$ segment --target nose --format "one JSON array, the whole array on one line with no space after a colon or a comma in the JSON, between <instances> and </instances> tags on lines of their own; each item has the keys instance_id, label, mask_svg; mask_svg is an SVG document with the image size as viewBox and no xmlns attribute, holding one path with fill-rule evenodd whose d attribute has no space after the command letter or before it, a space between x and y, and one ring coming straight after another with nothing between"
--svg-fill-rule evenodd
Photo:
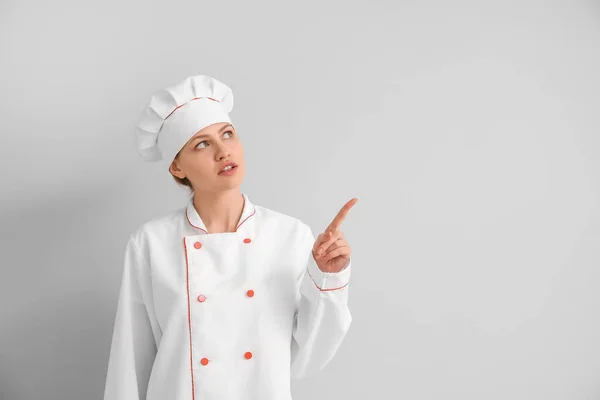
<instances>
[{"instance_id":1,"label":"nose","mask_svg":"<svg viewBox=\"0 0 600 400\"><path fill-rule=\"evenodd\" d=\"M222 143L220 143L217 145L217 149L216 154L217 160L222 160L220 159L226 158L230 156L230 152L226 145Z\"/></svg>"}]
</instances>

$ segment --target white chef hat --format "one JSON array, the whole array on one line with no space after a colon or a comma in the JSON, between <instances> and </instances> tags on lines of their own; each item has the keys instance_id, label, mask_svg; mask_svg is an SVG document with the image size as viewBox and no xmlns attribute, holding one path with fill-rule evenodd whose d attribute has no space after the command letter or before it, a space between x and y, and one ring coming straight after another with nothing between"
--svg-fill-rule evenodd
<instances>
[{"instance_id":1,"label":"white chef hat","mask_svg":"<svg viewBox=\"0 0 600 400\"><path fill-rule=\"evenodd\" d=\"M204 75L195 75L155 93L143 113L136 127L135 132L138 153L147 161L163 161L170 165L176 155L190 138L203 128L218 122L227 122L233 124L228 114L233 109L233 96L231 88L214 78Z\"/></svg>"}]
</instances>

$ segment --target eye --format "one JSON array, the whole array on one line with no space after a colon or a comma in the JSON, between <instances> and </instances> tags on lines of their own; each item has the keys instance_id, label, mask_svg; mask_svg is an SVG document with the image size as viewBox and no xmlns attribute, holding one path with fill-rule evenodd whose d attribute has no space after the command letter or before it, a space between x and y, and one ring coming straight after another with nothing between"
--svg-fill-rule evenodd
<instances>
[{"instance_id":1,"label":"eye","mask_svg":"<svg viewBox=\"0 0 600 400\"><path fill-rule=\"evenodd\" d=\"M207 146L201 147L199 146L203 143L207 143L208 145L208 141L202 141L197 144L195 148L203 148ZM228 133L229 133L231 138L233 135L233 131L229 130L224 132L224 135Z\"/></svg>"}]
</instances>

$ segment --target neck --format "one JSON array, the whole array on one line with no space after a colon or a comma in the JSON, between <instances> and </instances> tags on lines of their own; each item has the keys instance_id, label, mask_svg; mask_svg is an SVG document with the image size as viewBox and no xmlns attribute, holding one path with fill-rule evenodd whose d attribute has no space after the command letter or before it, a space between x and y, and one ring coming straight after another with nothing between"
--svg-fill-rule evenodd
<instances>
[{"instance_id":1,"label":"neck","mask_svg":"<svg viewBox=\"0 0 600 400\"><path fill-rule=\"evenodd\" d=\"M196 191L194 194L193 204L209 233L230 232L235 232L243 211L244 205L244 199L239 187L231 190L216 192L200 192Z\"/></svg>"}]
</instances>

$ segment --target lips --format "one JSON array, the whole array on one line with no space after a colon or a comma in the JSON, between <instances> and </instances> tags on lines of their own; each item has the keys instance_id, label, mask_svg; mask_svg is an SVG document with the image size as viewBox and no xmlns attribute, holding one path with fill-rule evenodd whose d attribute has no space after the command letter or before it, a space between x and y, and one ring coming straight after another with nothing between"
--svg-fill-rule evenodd
<instances>
[{"instance_id":1,"label":"lips","mask_svg":"<svg viewBox=\"0 0 600 400\"><path fill-rule=\"evenodd\" d=\"M233 167L229 170L236 168L237 166L238 165L233 162L229 162L224 165L223 166L219 172L219 174L223 172L226 167L230 166Z\"/></svg>"}]
</instances>

